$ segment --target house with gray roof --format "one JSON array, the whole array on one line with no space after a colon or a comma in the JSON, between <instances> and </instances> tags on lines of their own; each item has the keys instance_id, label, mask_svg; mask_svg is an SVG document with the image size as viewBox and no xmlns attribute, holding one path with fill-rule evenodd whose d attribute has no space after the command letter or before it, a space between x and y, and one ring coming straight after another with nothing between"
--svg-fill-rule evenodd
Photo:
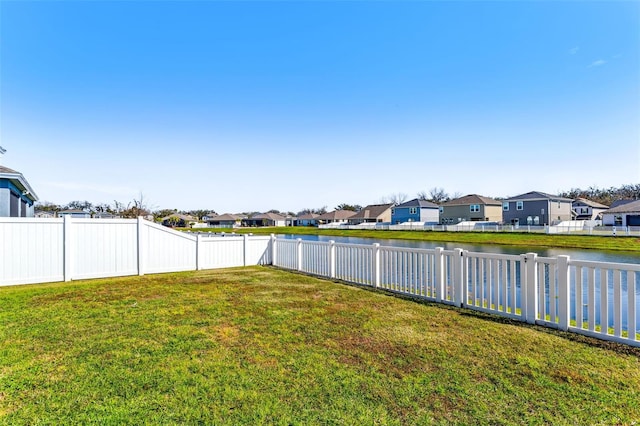
<instances>
[{"instance_id":1,"label":"house with gray roof","mask_svg":"<svg viewBox=\"0 0 640 426\"><path fill-rule=\"evenodd\" d=\"M439 216L440 224L447 225L452 225L467 221L502 222L502 203L497 200L475 194L471 194L443 203L440 207L440 214Z\"/></svg>"},{"instance_id":2,"label":"house with gray roof","mask_svg":"<svg viewBox=\"0 0 640 426\"><path fill-rule=\"evenodd\" d=\"M574 220L602 220L602 213L608 210L609 207L600 203L590 200L583 198L578 198L572 202L572 207Z\"/></svg>"},{"instance_id":3,"label":"house with gray roof","mask_svg":"<svg viewBox=\"0 0 640 426\"><path fill-rule=\"evenodd\" d=\"M573 200L537 191L530 192L509 198L503 201L502 208L503 221L505 224L520 225L555 225L563 221L572 221L572 206Z\"/></svg>"},{"instance_id":4,"label":"house with gray roof","mask_svg":"<svg viewBox=\"0 0 640 426\"><path fill-rule=\"evenodd\" d=\"M357 212L347 220L350 225L356 225L364 223L391 223L391 211L394 205L393 202L389 204L377 204L369 205Z\"/></svg>"},{"instance_id":5,"label":"house with gray roof","mask_svg":"<svg viewBox=\"0 0 640 426\"><path fill-rule=\"evenodd\" d=\"M348 219L356 214L356 212L348 210L337 210L325 213L320 215L316 217L317 224L326 224L330 223L339 224L344 224L348 223Z\"/></svg>"},{"instance_id":6,"label":"house with gray roof","mask_svg":"<svg viewBox=\"0 0 640 426\"><path fill-rule=\"evenodd\" d=\"M58 212L58 216L60 217L69 216L73 218L91 218L91 213L87 211L79 209L65 209L67 210L62 210Z\"/></svg>"},{"instance_id":7,"label":"house with gray roof","mask_svg":"<svg viewBox=\"0 0 640 426\"><path fill-rule=\"evenodd\" d=\"M392 224L397 224L411 222L416 222L430 224L439 224L439 207L437 204L424 200L419 200L417 198L398 205L392 208L392 216L391 220Z\"/></svg>"},{"instance_id":8,"label":"house with gray roof","mask_svg":"<svg viewBox=\"0 0 640 426\"><path fill-rule=\"evenodd\" d=\"M34 217L34 205L38 198L34 191L22 174L12 169L5 167L0 164L0 217ZM4 148L0 147L0 160L6 151Z\"/></svg>"},{"instance_id":9,"label":"house with gray roof","mask_svg":"<svg viewBox=\"0 0 640 426\"><path fill-rule=\"evenodd\" d=\"M294 226L316 226L317 224L317 217L320 215L313 213L307 213L298 216L295 221Z\"/></svg>"},{"instance_id":10,"label":"house with gray roof","mask_svg":"<svg viewBox=\"0 0 640 426\"><path fill-rule=\"evenodd\" d=\"M607 210L607 211L603 213L603 225L616 226L640 226L640 200L636 200L629 202L620 204Z\"/></svg>"},{"instance_id":11,"label":"house with gray roof","mask_svg":"<svg viewBox=\"0 0 640 426\"><path fill-rule=\"evenodd\" d=\"M207 216L206 221L209 227L218 228L236 228L241 226L243 217L239 215L230 214L226 214L211 216Z\"/></svg>"},{"instance_id":12,"label":"house with gray roof","mask_svg":"<svg viewBox=\"0 0 640 426\"><path fill-rule=\"evenodd\" d=\"M274 213L262 213L253 216L249 218L242 219L242 226L253 227L267 227L265 226L275 227L286 226L286 219L284 216Z\"/></svg>"}]
</instances>

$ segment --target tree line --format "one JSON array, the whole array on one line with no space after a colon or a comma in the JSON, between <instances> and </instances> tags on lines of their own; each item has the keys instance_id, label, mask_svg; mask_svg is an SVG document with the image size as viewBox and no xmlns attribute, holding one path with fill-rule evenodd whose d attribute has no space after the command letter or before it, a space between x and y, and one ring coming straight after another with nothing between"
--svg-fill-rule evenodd
<instances>
[{"instance_id":1,"label":"tree line","mask_svg":"<svg viewBox=\"0 0 640 426\"><path fill-rule=\"evenodd\" d=\"M125 203L115 200L112 204L102 203L94 204L88 201L82 201L76 200L64 205L60 205L49 202L36 203L35 210L56 212L72 209L82 210L94 214L105 213L117 215L126 218L134 218L140 216L153 215L155 220L175 214L183 214L192 216L200 220L205 216L218 214L213 210L200 209L186 211L175 209L157 209L152 206L144 195L141 193L129 202ZM558 196L572 199L585 198L606 205L610 205L615 201L623 199L640 199L640 184L625 184L620 187L600 188L593 186L586 189L576 188L560 192ZM427 191L421 191L417 193L415 198L437 204L443 203L461 197L461 193L450 194L442 187L434 187ZM317 208L305 208L296 213L292 212L282 212L276 209L272 209L267 212L291 216L307 214L323 214L327 212L327 205ZM399 192L382 197L378 202L382 204L400 204L408 200L409 194ZM341 210L360 211L363 207L357 204L339 203L333 210ZM246 215L250 216L259 212L242 212ZM493 197L499 200L505 197Z\"/></svg>"}]
</instances>

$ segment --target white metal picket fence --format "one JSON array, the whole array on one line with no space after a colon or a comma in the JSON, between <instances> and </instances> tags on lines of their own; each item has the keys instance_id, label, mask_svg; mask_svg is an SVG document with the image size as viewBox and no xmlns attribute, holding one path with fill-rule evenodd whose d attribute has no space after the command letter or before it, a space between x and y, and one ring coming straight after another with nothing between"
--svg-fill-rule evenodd
<instances>
[{"instance_id":1,"label":"white metal picket fence","mask_svg":"<svg viewBox=\"0 0 640 426\"><path fill-rule=\"evenodd\" d=\"M319 276L387 290L428 300L486 312L518 320L640 347L640 317L637 313L637 307L640 302L640 265L572 260L567 255L551 258L539 257L534 253L511 255L476 253L460 249L451 250L386 247L377 244L367 245L309 241L272 238L272 261L275 266Z\"/></svg>"},{"instance_id":2,"label":"white metal picket fence","mask_svg":"<svg viewBox=\"0 0 640 426\"><path fill-rule=\"evenodd\" d=\"M142 219L76 219L68 216L64 218L43 219L39 218L0 218L0 286L7 285L77 280L81 279L220 268L271 263L270 236L217 236L195 235L176 231Z\"/></svg>"}]
</instances>

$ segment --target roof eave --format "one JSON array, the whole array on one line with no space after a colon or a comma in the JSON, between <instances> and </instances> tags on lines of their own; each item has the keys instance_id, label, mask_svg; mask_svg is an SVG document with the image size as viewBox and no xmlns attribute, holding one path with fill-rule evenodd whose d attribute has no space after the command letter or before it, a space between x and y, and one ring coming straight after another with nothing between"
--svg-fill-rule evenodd
<instances>
[{"instance_id":1,"label":"roof eave","mask_svg":"<svg viewBox=\"0 0 640 426\"><path fill-rule=\"evenodd\" d=\"M28 192L23 194L33 201L33 202L37 202L39 199L37 195L21 173L0 173L0 177L12 181L20 190Z\"/></svg>"}]
</instances>

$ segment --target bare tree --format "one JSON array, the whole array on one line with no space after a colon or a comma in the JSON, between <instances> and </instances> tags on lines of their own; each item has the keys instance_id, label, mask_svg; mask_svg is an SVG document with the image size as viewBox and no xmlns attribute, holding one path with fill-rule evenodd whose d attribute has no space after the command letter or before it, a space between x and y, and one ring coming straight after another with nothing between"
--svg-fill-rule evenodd
<instances>
[{"instance_id":1,"label":"bare tree","mask_svg":"<svg viewBox=\"0 0 640 426\"><path fill-rule=\"evenodd\" d=\"M429 190L429 196L428 200L432 202L437 203L445 202L451 199L449 195L443 188L434 187Z\"/></svg>"},{"instance_id":2,"label":"bare tree","mask_svg":"<svg viewBox=\"0 0 640 426\"><path fill-rule=\"evenodd\" d=\"M408 196L408 194L400 192L392 194L382 197L380 201L383 204L387 204L391 203L397 205L402 203L407 200Z\"/></svg>"}]
</instances>

